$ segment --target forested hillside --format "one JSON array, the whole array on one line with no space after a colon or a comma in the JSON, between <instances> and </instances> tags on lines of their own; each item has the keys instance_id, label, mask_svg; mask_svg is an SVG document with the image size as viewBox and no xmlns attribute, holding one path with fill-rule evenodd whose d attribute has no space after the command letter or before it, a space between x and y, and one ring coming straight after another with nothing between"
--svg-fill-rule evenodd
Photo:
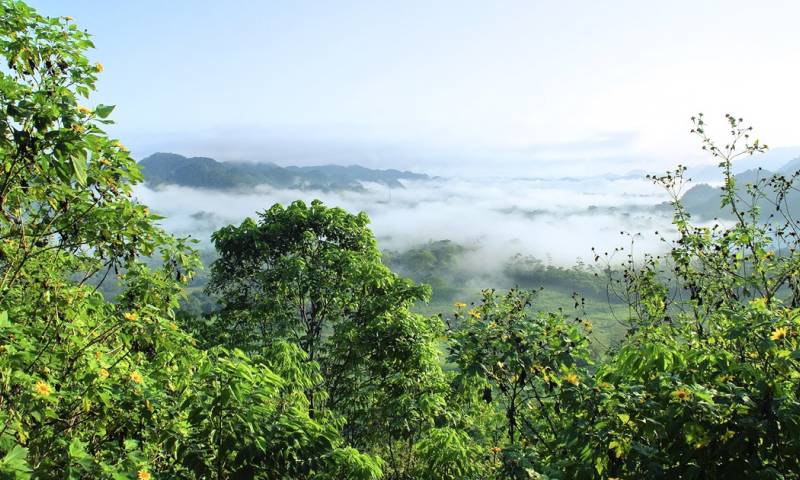
<instances>
[{"instance_id":1,"label":"forested hillside","mask_svg":"<svg viewBox=\"0 0 800 480\"><path fill-rule=\"evenodd\" d=\"M428 179L428 175L394 170L376 170L358 166L345 166L331 165L298 167L294 166L284 167L270 163L219 162L211 158L203 157L194 157L188 158L174 153L157 153L142 159L139 163L147 184L154 186L165 185L175 185L210 189L239 190L266 185L274 187L319 190L362 190L362 182L373 182L393 188L403 188L402 180L421 180Z\"/></svg>"},{"instance_id":2,"label":"forested hillside","mask_svg":"<svg viewBox=\"0 0 800 480\"><path fill-rule=\"evenodd\" d=\"M456 259L470 249L446 240L383 255L365 215L318 202L265 205L257 216L215 231L206 291L211 303L205 315L179 307L201 262L191 242L162 230L158 217L132 195L133 187L143 181L142 170L122 143L105 132L114 107L90 102L103 66L88 59L92 38L67 17L45 18L20 1L0 0L0 108L0 477L12 479L443 479L800 478L800 258L797 223L779 202L766 219L759 205L742 201L730 162L765 150L739 118L725 117L731 136L721 148L707 133L702 115L693 119L694 133L725 176L720 205L733 213L731 222L697 226L681 200L684 168L652 179L671 195L676 241L665 240L667 251L635 256L628 248L595 254L595 265L563 269L523 256L497 270L524 287L545 283L574 294L575 311L542 308L546 292L487 285L466 302L455 291L433 292L452 306L445 315L425 315L414 308L431 297L429 285L469 284ZM613 315L623 334L597 351L594 310L580 307L604 298L618 306ZM794 173L779 181L752 185L758 195L784 199L797 187ZM102 294L103 283L116 280L115 294Z\"/></svg>"},{"instance_id":3,"label":"forested hillside","mask_svg":"<svg viewBox=\"0 0 800 480\"><path fill-rule=\"evenodd\" d=\"M780 186L795 183L796 172L800 171L800 157L789 162L775 172L760 168L748 170L732 176L737 186L736 194L738 198L748 206L758 206L762 221L769 221L775 217L775 212L782 211L786 214L796 217L800 211L800 192L794 188L789 188L784 192ZM728 205L720 205L720 199L724 193L723 188L716 188L706 184L699 184L688 189L681 199L682 203L691 214L703 219L719 218L728 220L737 218L735 213Z\"/></svg>"}]
</instances>

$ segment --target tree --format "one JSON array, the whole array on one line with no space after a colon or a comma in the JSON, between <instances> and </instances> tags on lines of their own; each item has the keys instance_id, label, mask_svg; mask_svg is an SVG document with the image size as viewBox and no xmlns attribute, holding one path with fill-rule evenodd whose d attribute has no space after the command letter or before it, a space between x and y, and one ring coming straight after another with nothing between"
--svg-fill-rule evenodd
<instances>
[{"instance_id":1,"label":"tree","mask_svg":"<svg viewBox=\"0 0 800 480\"><path fill-rule=\"evenodd\" d=\"M214 324L227 344L241 346L252 352L260 352L278 338L296 343L306 352L308 361L320 364L321 382L307 388L310 415L316 417L330 411L346 418L344 435L357 446L386 446L386 441L413 437L430 425L443 407L443 378L438 359L437 337L442 333L441 320L412 314L409 310L413 303L427 298L428 290L396 275L383 265L366 214L352 215L339 208L327 208L317 200L308 205L298 200L287 207L276 205L259 215L259 222L247 218L240 226L228 226L214 233L212 237L220 257L213 264L209 290L221 303ZM389 464L398 457L389 453Z\"/></svg>"},{"instance_id":2,"label":"tree","mask_svg":"<svg viewBox=\"0 0 800 480\"><path fill-rule=\"evenodd\" d=\"M176 325L174 315L183 286L199 262L186 241L166 234L154 223L159 219L131 196L131 187L141 180L139 169L125 148L102 131L113 108L102 104L91 108L80 105L93 89L102 65L90 63L84 54L92 45L90 37L65 18L44 18L20 1L0 0L0 55L6 63L0 73L0 349L0 475L4 478L193 478L330 478L343 472L354 478L373 479L381 475L379 460L343 446L338 424L326 418L309 419L306 398L263 362L222 350L204 351L195 347L195 340ZM112 302L102 296L89 279L118 273L122 293ZM161 256L160 268L149 268L146 257ZM304 361L292 356L296 370ZM291 361L280 368L290 372Z\"/></svg>"},{"instance_id":3,"label":"tree","mask_svg":"<svg viewBox=\"0 0 800 480\"><path fill-rule=\"evenodd\" d=\"M730 165L735 158L764 150L738 118L727 116L732 138L723 148L706 135L702 115L693 120L705 148L718 160L725 180L720 208L732 211L733 224L695 225L680 201L685 168L653 179L672 195L677 238L665 254L629 255L620 267L606 265L611 286L629 304L628 333L618 346L604 353L593 367L585 362L585 335L558 315L531 312L529 295L511 290L504 298L488 291L480 305L465 313L466 304L457 305L457 324L450 341L451 359L460 366L454 385L455 417L474 442L500 457L486 476L490 478L786 478L800 478L800 388L800 311L797 307L800 255L797 250L798 223L788 211L786 202L800 173L786 177L777 175L752 185L737 185ZM772 198L773 214L764 216L762 209Z\"/></svg>"},{"instance_id":4,"label":"tree","mask_svg":"<svg viewBox=\"0 0 800 480\"><path fill-rule=\"evenodd\" d=\"M459 367L454 383L458 389L472 389L477 395L467 395L461 409L475 411L481 416L487 415L483 409L475 405L475 396L488 406L489 415L496 414L499 433L483 432L482 442L491 441L492 454L499 460L502 478L527 478L529 474L560 455L559 444L563 430L573 419L562 416L568 405L585 395L584 384L588 362L588 339L577 325L568 323L562 314L538 312L533 309L534 292L513 289L502 295L492 290L484 290L481 304L467 311L464 304L457 304L456 319L457 325L450 337L450 360Z\"/></svg>"}]
</instances>

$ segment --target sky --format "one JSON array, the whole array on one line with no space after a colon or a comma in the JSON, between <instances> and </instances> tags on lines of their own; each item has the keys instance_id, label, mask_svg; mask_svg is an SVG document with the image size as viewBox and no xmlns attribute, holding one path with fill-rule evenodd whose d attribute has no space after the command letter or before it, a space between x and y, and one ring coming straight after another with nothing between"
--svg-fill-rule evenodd
<instances>
[{"instance_id":1,"label":"sky","mask_svg":"<svg viewBox=\"0 0 800 480\"><path fill-rule=\"evenodd\" d=\"M140 158L159 150L228 160L271 161L281 164L361 164L374 167L410 169L435 174L586 175L634 170L662 170L678 164L709 164L690 133L689 117L701 111L722 127L725 112L749 119L764 142L779 148L800 145L795 118L800 109L800 38L797 34L798 1L538 1L403 0L391 1L171 1L30 0L45 16L68 15L93 35L97 48L89 56L105 65L93 102L116 104L114 133Z\"/></svg>"}]
</instances>

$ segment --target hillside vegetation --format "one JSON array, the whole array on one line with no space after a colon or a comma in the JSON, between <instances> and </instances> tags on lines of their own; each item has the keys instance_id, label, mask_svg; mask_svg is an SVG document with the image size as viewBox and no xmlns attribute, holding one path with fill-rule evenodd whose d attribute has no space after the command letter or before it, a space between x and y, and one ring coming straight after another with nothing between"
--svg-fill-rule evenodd
<instances>
[{"instance_id":1,"label":"hillside vegetation","mask_svg":"<svg viewBox=\"0 0 800 480\"><path fill-rule=\"evenodd\" d=\"M789 162L775 172L760 168L748 170L737 174L732 177L736 185L736 195L742 204L749 206L758 206L762 221L771 221L779 210L788 215L796 217L800 214L800 192L796 188L782 189L784 185L794 184L796 180L796 174L800 169L800 157ZM701 183L692 187L685 192L681 199L683 205L691 214L703 219L715 219L736 220L736 213L727 205L720 205L720 200L724 193L723 188ZM782 219L780 213L776 219Z\"/></svg>"},{"instance_id":2,"label":"hillside vegetation","mask_svg":"<svg viewBox=\"0 0 800 480\"><path fill-rule=\"evenodd\" d=\"M139 163L147 184L151 186L172 185L200 188L226 190L245 190L252 187L268 185L272 187L327 191L332 190L363 190L362 182L373 182L393 188L403 188L402 180L424 180L429 178L427 175L397 170L378 170L357 166L324 165L320 166L294 166L284 167L270 163L219 162L211 158L203 157L186 157L171 153L157 153L142 159Z\"/></svg>"},{"instance_id":3,"label":"hillside vegetation","mask_svg":"<svg viewBox=\"0 0 800 480\"><path fill-rule=\"evenodd\" d=\"M731 162L766 150L737 117L725 117L732 135L723 149L707 136L702 116L693 119L697 136L724 173L721 206L732 210L733 221L697 227L681 201L684 168L653 179L673 197L675 239L665 254L616 257L597 252L598 267L620 307L615 314L625 334L600 354L591 351L596 321L590 308L576 315L537 304L546 294L519 288L485 289L470 303L455 300L448 314L425 316L413 307L431 296L430 288L397 274L409 266L433 284L439 274L462 275L450 262L461 248L446 241L383 259L366 215L315 202L268 206L254 218L218 230L211 238L216 252L208 276L209 311L204 316L178 308L201 261L189 242L159 229L158 218L132 196L132 187L143 180L141 169L121 143L104 132L114 107L87 102L104 67L87 59L91 38L68 18L44 18L20 1L0 0L0 108L0 470L0 477L12 479L439 479L800 478L800 254L797 250L798 223L778 205L767 223L758 205L741 201ZM587 268L556 269L525 259L504 270L522 282L561 280L578 305L602 292ZM771 181L765 194L784 199L796 186L792 175L786 183ZM110 277L117 277L116 295L109 299L98 290Z\"/></svg>"}]
</instances>

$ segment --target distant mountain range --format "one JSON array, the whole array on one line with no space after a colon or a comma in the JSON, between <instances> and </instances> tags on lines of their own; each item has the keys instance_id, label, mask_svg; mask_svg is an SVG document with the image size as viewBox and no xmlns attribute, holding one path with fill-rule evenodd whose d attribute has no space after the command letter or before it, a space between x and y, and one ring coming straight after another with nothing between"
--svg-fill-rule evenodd
<instances>
[{"instance_id":1,"label":"distant mountain range","mask_svg":"<svg viewBox=\"0 0 800 480\"><path fill-rule=\"evenodd\" d=\"M745 172L749 170L754 170L760 167L770 171L777 171L785 167L788 160L800 158L800 146L793 147L781 147L771 148L765 152L750 156L744 156L734 161L732 167L733 173L738 174ZM708 165L690 167L688 171L689 176L698 181L708 182L721 180L721 173L719 168L715 163Z\"/></svg>"},{"instance_id":2,"label":"distant mountain range","mask_svg":"<svg viewBox=\"0 0 800 480\"><path fill-rule=\"evenodd\" d=\"M702 219L722 218L727 219L733 218L733 213L729 207L721 208L721 188L702 183L694 186L685 192L681 199L684 205L691 214ZM800 170L800 156L778 168L775 172L762 168L749 169L735 175L737 190L746 201L746 184L760 184L766 182L776 174L788 177ZM786 201L789 207L789 212L794 216L800 215L800 191L794 190L787 194ZM757 203L761 208L762 217L766 218L775 210L775 206L770 200L774 201L774 195L768 195L768 199L763 199ZM768 185L763 185L767 194L773 193Z\"/></svg>"},{"instance_id":3,"label":"distant mountain range","mask_svg":"<svg viewBox=\"0 0 800 480\"><path fill-rule=\"evenodd\" d=\"M187 157L172 153L156 153L143 159L139 162L147 185L152 187L171 185L220 190L234 190L250 188L261 185L266 185L279 188L293 188L305 190L321 190L326 191L349 190L359 191L364 189L362 182L378 183L393 188L403 188L402 180L425 180L430 178L428 175L391 169L385 170L371 169L355 165L351 166L330 165L301 167L295 166L282 167L274 163L222 162L206 157Z\"/></svg>"}]
</instances>

